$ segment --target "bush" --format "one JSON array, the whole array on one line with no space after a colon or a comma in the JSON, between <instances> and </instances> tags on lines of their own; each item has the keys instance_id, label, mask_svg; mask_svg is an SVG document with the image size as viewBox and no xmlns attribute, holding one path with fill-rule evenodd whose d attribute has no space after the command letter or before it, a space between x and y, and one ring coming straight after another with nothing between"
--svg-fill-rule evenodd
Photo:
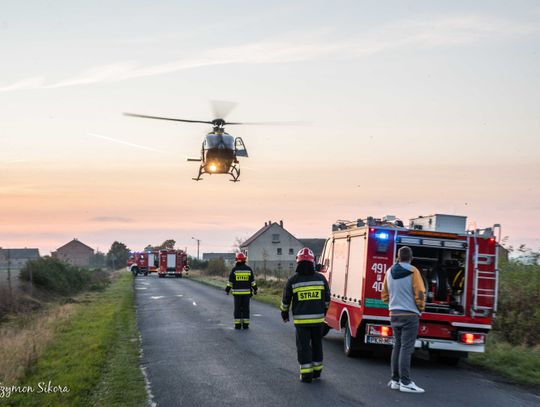
<instances>
[{"instance_id":1,"label":"bush","mask_svg":"<svg viewBox=\"0 0 540 407\"><path fill-rule=\"evenodd\" d=\"M206 270L205 274L209 275L220 276L224 276L224 278L227 274L227 268L223 259L221 258L217 258L219 259L212 259L208 261L208 266Z\"/></svg>"},{"instance_id":2,"label":"bush","mask_svg":"<svg viewBox=\"0 0 540 407\"><path fill-rule=\"evenodd\" d=\"M499 337L514 345L521 345L534 346L540 344L540 266L533 264L524 264L515 260L502 263L500 268L499 299L497 316L494 323L494 327Z\"/></svg>"},{"instance_id":3,"label":"bush","mask_svg":"<svg viewBox=\"0 0 540 407\"><path fill-rule=\"evenodd\" d=\"M189 265L191 269L198 270L205 270L208 266L208 261L198 259L194 257L190 256L188 256L188 265Z\"/></svg>"},{"instance_id":4,"label":"bush","mask_svg":"<svg viewBox=\"0 0 540 407\"><path fill-rule=\"evenodd\" d=\"M71 295L91 286L96 289L108 282L108 278L101 273L97 273L91 270L70 265L51 257L44 257L36 260L29 261L21 271L19 277L23 280L32 281L34 285L55 293L63 295Z\"/></svg>"}]
</instances>

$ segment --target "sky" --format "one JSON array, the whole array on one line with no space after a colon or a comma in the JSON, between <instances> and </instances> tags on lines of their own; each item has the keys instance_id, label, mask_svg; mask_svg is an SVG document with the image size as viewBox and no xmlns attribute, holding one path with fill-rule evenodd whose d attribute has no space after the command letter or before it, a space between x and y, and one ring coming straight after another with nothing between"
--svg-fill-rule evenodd
<instances>
[{"instance_id":1,"label":"sky","mask_svg":"<svg viewBox=\"0 0 540 407\"><path fill-rule=\"evenodd\" d=\"M533 1L253 1L2 1L0 24L0 247L38 247L44 255L75 237L105 253L115 239L135 250L172 238L194 255L198 238L201 252L231 251L236 238L248 238L269 220L284 221L285 228L298 237L327 237L335 220L395 215L405 221L416 216L443 213L467 216L470 228L499 224L511 244L540 248L540 3ZM302 125L228 127L228 132L243 139L251 157L241 160L241 182L231 183L226 176L214 175L196 183L197 164L185 159L198 156L204 136L211 129L204 125L138 119L121 115L128 112L203 120L212 120L211 99L238 102L227 121L300 121Z\"/></svg>"}]
</instances>

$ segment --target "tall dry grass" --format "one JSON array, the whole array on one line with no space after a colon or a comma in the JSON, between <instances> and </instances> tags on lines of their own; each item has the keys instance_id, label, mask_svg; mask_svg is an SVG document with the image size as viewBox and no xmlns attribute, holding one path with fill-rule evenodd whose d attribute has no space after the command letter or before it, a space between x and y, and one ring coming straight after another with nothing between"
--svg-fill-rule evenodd
<instances>
[{"instance_id":1,"label":"tall dry grass","mask_svg":"<svg viewBox=\"0 0 540 407\"><path fill-rule=\"evenodd\" d=\"M41 354L49 342L53 339L55 330L60 324L70 319L77 307L76 303L52 306L37 313L33 313L26 316L20 316L16 321L0 325L0 382L11 385L20 380L33 365L37 359Z\"/></svg>"}]
</instances>

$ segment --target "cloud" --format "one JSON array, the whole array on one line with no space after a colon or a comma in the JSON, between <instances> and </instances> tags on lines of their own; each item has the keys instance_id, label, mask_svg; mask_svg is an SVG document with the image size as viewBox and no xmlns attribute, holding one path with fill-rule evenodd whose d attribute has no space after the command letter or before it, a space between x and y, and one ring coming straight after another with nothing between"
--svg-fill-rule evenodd
<instances>
[{"instance_id":1,"label":"cloud","mask_svg":"<svg viewBox=\"0 0 540 407\"><path fill-rule=\"evenodd\" d=\"M95 217L89 220L93 222L106 223L131 223L135 222L135 220L131 218L126 217L114 216L98 216L100 217Z\"/></svg>"},{"instance_id":2,"label":"cloud","mask_svg":"<svg viewBox=\"0 0 540 407\"><path fill-rule=\"evenodd\" d=\"M88 136L99 138L119 144L121 144L140 149L154 152L163 153L164 153L164 151L156 149L146 146L122 140L93 133L87 133Z\"/></svg>"},{"instance_id":3,"label":"cloud","mask_svg":"<svg viewBox=\"0 0 540 407\"><path fill-rule=\"evenodd\" d=\"M44 78L40 77L32 77L19 81L18 81L6 86L0 87L0 92L5 92L18 90L33 89L37 89L42 88L45 82Z\"/></svg>"},{"instance_id":4,"label":"cloud","mask_svg":"<svg viewBox=\"0 0 540 407\"><path fill-rule=\"evenodd\" d=\"M0 88L0 92L28 89L49 89L120 81L172 73L188 69L230 64L267 64L306 61L328 58L346 58L365 57L396 48L428 48L465 45L493 39L521 37L538 33L540 29L535 25L507 20L477 16L456 16L407 21L388 25L362 33L361 37L350 39L325 39L318 35L289 35L282 38L208 50L173 62L148 66L144 66L131 62L123 62L97 66L71 77L47 85L42 77L28 78Z\"/></svg>"}]
</instances>

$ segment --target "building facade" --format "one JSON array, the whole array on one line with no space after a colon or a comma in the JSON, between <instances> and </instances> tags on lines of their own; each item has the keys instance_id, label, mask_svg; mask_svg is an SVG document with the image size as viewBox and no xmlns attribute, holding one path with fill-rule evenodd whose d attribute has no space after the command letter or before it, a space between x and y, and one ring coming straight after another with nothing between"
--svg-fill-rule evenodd
<instances>
[{"instance_id":1,"label":"building facade","mask_svg":"<svg viewBox=\"0 0 540 407\"><path fill-rule=\"evenodd\" d=\"M51 253L53 257L70 264L80 267L90 267L92 259L94 255L94 249L81 242L75 237L73 240L62 246L55 251Z\"/></svg>"},{"instance_id":2,"label":"building facade","mask_svg":"<svg viewBox=\"0 0 540 407\"><path fill-rule=\"evenodd\" d=\"M287 275L292 273L296 268L296 255L299 250L304 247L309 247L314 251L316 255L319 255L324 243L324 239L298 239L292 234L284 228L283 221L275 222L269 221L251 237L241 244L240 248L248 257L248 263L257 273L272 272L281 275Z\"/></svg>"},{"instance_id":3,"label":"building facade","mask_svg":"<svg viewBox=\"0 0 540 407\"><path fill-rule=\"evenodd\" d=\"M38 248L28 248L16 249L0 248L0 270L19 270L23 268L28 261L37 259L40 257Z\"/></svg>"}]
</instances>

